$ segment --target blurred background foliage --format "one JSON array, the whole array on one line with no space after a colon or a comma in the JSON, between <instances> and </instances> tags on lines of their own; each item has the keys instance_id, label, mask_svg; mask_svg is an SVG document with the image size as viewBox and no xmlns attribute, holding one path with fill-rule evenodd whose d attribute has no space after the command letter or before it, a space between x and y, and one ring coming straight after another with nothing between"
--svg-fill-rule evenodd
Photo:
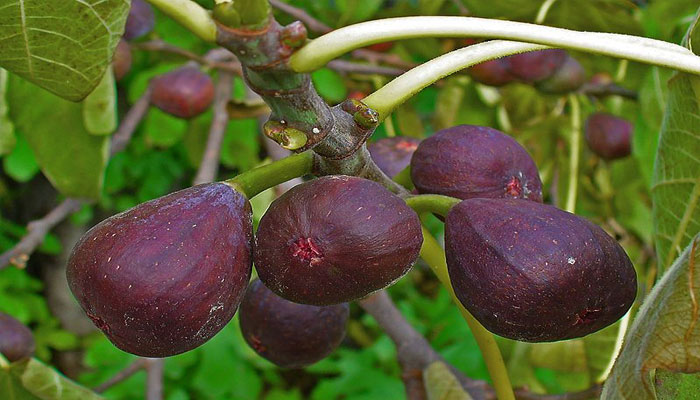
<instances>
[{"instance_id":1,"label":"blurred background foliage","mask_svg":"<svg viewBox=\"0 0 700 400\"><path fill-rule=\"evenodd\" d=\"M0 271L0 308L31 327L37 338L37 356L88 387L101 383L132 362L134 357L116 349L75 310L61 271L73 242L89 227L109 215L189 185L199 164L212 116L211 111L191 121L179 120L152 107L126 150L109 159L99 203L83 208L52 234L48 235L25 269L7 268ZM405 396L393 344L372 319L353 304L348 334L341 348L324 361L300 371L281 370L256 355L242 340L236 317L221 333L202 347L165 361L165 397L169 400L190 399L396 399ZM573 56L585 66L588 76L602 72L610 74L618 85L638 91L638 102L611 96L601 100L582 96L582 116L602 109L634 122L633 156L610 163L600 159L583 145L576 212L598 223L618 238L636 265L642 295L656 278L651 232L650 179L671 71L576 52ZM524 144L538 164L545 186L545 202L562 205L568 188L569 138L572 123L565 97L545 95L528 85L516 83L500 89L481 86L460 73L426 89L405 105L377 130L374 140L392 133L423 138L442 128L459 124L487 125L506 131ZM617 337L617 325L584 339L539 345L499 340L514 384L541 393L558 393L588 388L606 371ZM410 274L388 290L404 315L446 359L472 378L488 380L488 374L474 340L459 313L430 271L419 262ZM655 0L647 1L609 0L561 0L554 2L543 23L582 30L628 33L679 43L697 8L697 0ZM460 15L467 9L470 15L533 22L542 2L527 0L293 0L289 2L334 28L370 19L411 15ZM0 251L8 250L26 233L26 223L47 213L61 198L42 175L24 133L18 127L13 143L0 143L3 152L0 179ZM231 177L270 159L256 118L233 119L228 126L221 153L220 178ZM144 92L150 78L181 65L184 59L161 52L135 51L132 71L117 85L120 116ZM325 68L313 73L314 84L328 103L338 104L352 92L370 93L388 79L382 76L344 74ZM397 43L388 51L407 62L419 63L466 44L462 39L415 39ZM212 48L157 11L155 30L140 41L159 39L201 55ZM142 399L146 374L139 373L104 393L110 399ZM256 218L260 217L275 194L269 190L254 201ZM240 77L234 81L234 101L245 101L247 91ZM442 223L428 221L434 234L441 236ZM277 20L286 24L294 19L277 11ZM198 1L210 9L214 1Z\"/></svg>"}]
</instances>

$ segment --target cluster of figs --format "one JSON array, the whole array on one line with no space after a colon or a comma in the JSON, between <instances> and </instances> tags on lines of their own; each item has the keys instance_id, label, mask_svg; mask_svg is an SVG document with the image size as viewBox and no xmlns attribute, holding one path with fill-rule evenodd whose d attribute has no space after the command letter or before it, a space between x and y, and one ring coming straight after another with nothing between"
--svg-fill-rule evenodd
<instances>
[{"instance_id":1,"label":"cluster of figs","mask_svg":"<svg viewBox=\"0 0 700 400\"><path fill-rule=\"evenodd\" d=\"M89 318L119 349L145 357L166 357L191 350L205 343L229 322L239 307L240 324L245 340L257 353L282 367L299 368L325 358L343 339L348 318L348 304L389 286L407 273L418 257L423 241L419 216L401 198L375 182L352 176L322 176L295 186L272 203L254 233L249 199L224 182L199 185L158 198L106 219L89 230L74 247L67 268L68 285ZM369 150L379 166L391 176L410 162L412 180L420 193L442 194L462 199L446 216L446 253L451 281L460 302L491 332L512 339L537 342L562 340L587 335L615 322L627 312L635 298L637 288L635 270L621 246L600 228L585 219L542 203L542 185L535 164L525 149L509 136L488 127L464 125L443 130L426 139L391 138L372 143ZM259 278L250 283L253 263Z\"/></svg>"}]
</instances>

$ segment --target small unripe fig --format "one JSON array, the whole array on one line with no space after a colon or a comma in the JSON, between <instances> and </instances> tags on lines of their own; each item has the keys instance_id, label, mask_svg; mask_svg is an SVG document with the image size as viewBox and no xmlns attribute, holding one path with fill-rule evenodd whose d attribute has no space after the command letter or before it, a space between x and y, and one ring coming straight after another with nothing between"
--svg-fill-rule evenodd
<instances>
[{"instance_id":1,"label":"small unripe fig","mask_svg":"<svg viewBox=\"0 0 700 400\"><path fill-rule=\"evenodd\" d=\"M367 46L367 49L372 51L379 52L383 52L381 53L387 52L392 49L395 43L392 41L388 41L390 42L384 42L373 44L369 46Z\"/></svg>"},{"instance_id":2,"label":"small unripe fig","mask_svg":"<svg viewBox=\"0 0 700 400\"><path fill-rule=\"evenodd\" d=\"M68 261L67 276L70 289L88 316L118 348L130 353L146 357L168 357L196 348L214 336L233 316L242 298L251 274L252 224L251 207L246 198L225 183L211 183L191 187L145 203L104 220L88 231L75 246Z\"/></svg>"},{"instance_id":3,"label":"small unripe fig","mask_svg":"<svg viewBox=\"0 0 700 400\"><path fill-rule=\"evenodd\" d=\"M410 164L411 158L419 143L420 139L409 137L397 137L393 137L383 138L368 145L368 149L374 162L386 175L392 178L404 169Z\"/></svg>"},{"instance_id":4,"label":"small unripe fig","mask_svg":"<svg viewBox=\"0 0 700 400\"><path fill-rule=\"evenodd\" d=\"M470 76L476 81L483 84L491 86L502 86L514 81L516 78L508 71L509 65L507 59L500 59L490 60L470 67L467 71Z\"/></svg>"},{"instance_id":5,"label":"small unripe fig","mask_svg":"<svg viewBox=\"0 0 700 400\"><path fill-rule=\"evenodd\" d=\"M192 118L201 114L209 108L214 98L214 86L210 77L206 74L202 72L196 67L183 67L154 78L152 85L152 95L151 100L154 105L165 112L180 118L187 119Z\"/></svg>"},{"instance_id":6,"label":"small unripe fig","mask_svg":"<svg viewBox=\"0 0 700 400\"><path fill-rule=\"evenodd\" d=\"M421 226L417 214L399 198L379 184L362 178L343 176L326 176L296 186L275 200L261 219L257 233L254 258L259 277L269 289L287 299L302 304L325 305L342 303L358 299L388 286L406 274L417 258L422 242Z\"/></svg>"},{"instance_id":7,"label":"small unripe fig","mask_svg":"<svg viewBox=\"0 0 700 400\"><path fill-rule=\"evenodd\" d=\"M587 119L585 125L585 138L588 145L592 151L603 159L610 160L626 157L631 153L631 141L633 126L630 122L622 118L617 117L611 114L601 112L597 112L590 115Z\"/></svg>"},{"instance_id":8,"label":"small unripe fig","mask_svg":"<svg viewBox=\"0 0 700 400\"><path fill-rule=\"evenodd\" d=\"M549 77L544 80L537 83L536 88L544 93L559 94L569 93L578 89L585 83L586 78L584 69L580 63L575 59L567 55L566 61Z\"/></svg>"},{"instance_id":9,"label":"small unripe fig","mask_svg":"<svg viewBox=\"0 0 700 400\"><path fill-rule=\"evenodd\" d=\"M153 30L155 23L154 13L149 3L143 0L132 0L130 10L127 19L123 36L124 40L132 40L137 39L149 33Z\"/></svg>"},{"instance_id":10,"label":"small unripe fig","mask_svg":"<svg viewBox=\"0 0 700 400\"><path fill-rule=\"evenodd\" d=\"M499 198L522 198L542 202L542 185L536 165L525 149L511 137L493 128L468 125L460 125L439 131L421 142L411 160L411 177L419 192L445 195L463 199L478 197Z\"/></svg>"},{"instance_id":11,"label":"small unripe fig","mask_svg":"<svg viewBox=\"0 0 700 400\"><path fill-rule=\"evenodd\" d=\"M34 354L35 348L35 342L31 330L10 315L0 312L0 352L8 361L13 362L28 358Z\"/></svg>"},{"instance_id":12,"label":"small unripe fig","mask_svg":"<svg viewBox=\"0 0 700 400\"><path fill-rule=\"evenodd\" d=\"M554 74L557 69L564 64L568 55L566 51L561 49L546 49L513 55L506 58L508 63L509 70L511 74L524 81L530 83L534 83L546 79Z\"/></svg>"},{"instance_id":13,"label":"small unripe fig","mask_svg":"<svg viewBox=\"0 0 700 400\"><path fill-rule=\"evenodd\" d=\"M130 70L132 65L132 60L131 47L128 42L124 40L120 40L115 50L113 57L112 64L113 68L114 76L117 81L121 80Z\"/></svg>"},{"instance_id":14,"label":"small unripe fig","mask_svg":"<svg viewBox=\"0 0 700 400\"><path fill-rule=\"evenodd\" d=\"M239 314L241 331L245 340L259 355L282 368L302 368L321 360L333 352L344 338L349 314L349 307L347 303L325 306L319 306L300 304L289 301L270 291L261 281L256 279L250 285L241 304Z\"/></svg>"},{"instance_id":15,"label":"small unripe fig","mask_svg":"<svg viewBox=\"0 0 700 400\"><path fill-rule=\"evenodd\" d=\"M507 338L532 342L555 341L580 337L597 331L615 322L629 310L636 296L637 285L634 267L622 247L602 229L587 220L549 205L515 199L469 199L457 204L447 215L445 227L446 254L450 278L458 299L489 331Z\"/></svg>"}]
</instances>

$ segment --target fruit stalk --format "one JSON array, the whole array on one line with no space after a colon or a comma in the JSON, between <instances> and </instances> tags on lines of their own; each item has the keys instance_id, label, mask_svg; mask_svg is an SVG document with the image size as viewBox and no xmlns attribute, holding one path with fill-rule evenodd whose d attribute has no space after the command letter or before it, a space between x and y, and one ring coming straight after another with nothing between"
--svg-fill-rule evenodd
<instances>
[{"instance_id":1,"label":"fruit stalk","mask_svg":"<svg viewBox=\"0 0 700 400\"><path fill-rule=\"evenodd\" d=\"M230 185L249 199L269 188L285 182L291 179L306 175L312 171L314 156L312 152L309 151L302 153L290 156L275 162L252 169L224 182Z\"/></svg>"},{"instance_id":2,"label":"fruit stalk","mask_svg":"<svg viewBox=\"0 0 700 400\"><path fill-rule=\"evenodd\" d=\"M207 42L215 42L216 38L216 25L209 12L195 2L190 0L147 0L148 2L198 36L203 40Z\"/></svg>"},{"instance_id":3,"label":"fruit stalk","mask_svg":"<svg viewBox=\"0 0 700 400\"><path fill-rule=\"evenodd\" d=\"M580 105L576 95L572 94L568 96L571 108L571 121L570 144L570 154L569 177L568 182L567 197L565 205L565 210L571 213L575 213L577 195L578 179L580 151L581 135L581 118Z\"/></svg>"}]
</instances>

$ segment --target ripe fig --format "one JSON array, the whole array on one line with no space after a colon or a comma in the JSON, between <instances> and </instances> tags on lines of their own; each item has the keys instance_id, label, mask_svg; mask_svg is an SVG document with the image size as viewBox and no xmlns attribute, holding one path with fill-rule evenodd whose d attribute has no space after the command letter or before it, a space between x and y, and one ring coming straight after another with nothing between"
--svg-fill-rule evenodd
<instances>
[{"instance_id":1,"label":"ripe fig","mask_svg":"<svg viewBox=\"0 0 700 400\"><path fill-rule=\"evenodd\" d=\"M13 362L28 358L34 354L35 348L35 342L31 330L10 315L0 312L0 352L8 361Z\"/></svg>"},{"instance_id":2,"label":"ripe fig","mask_svg":"<svg viewBox=\"0 0 700 400\"><path fill-rule=\"evenodd\" d=\"M586 82L585 70L577 60L572 57L567 56L566 60L551 76L536 84L537 89L544 93L561 94L572 92L580 88Z\"/></svg>"},{"instance_id":3,"label":"ripe fig","mask_svg":"<svg viewBox=\"0 0 700 400\"><path fill-rule=\"evenodd\" d=\"M165 112L180 118L187 119L192 118L201 114L209 108L214 98L214 86L210 77L206 74L202 72L196 67L190 67L186 66L167 73L155 78L152 83L152 95L151 100L154 105Z\"/></svg>"},{"instance_id":4,"label":"ripe fig","mask_svg":"<svg viewBox=\"0 0 700 400\"><path fill-rule=\"evenodd\" d=\"M528 83L534 83L546 79L554 74L557 69L563 65L569 55L565 50L559 49L546 49L513 55L507 58L509 72L516 77Z\"/></svg>"},{"instance_id":5,"label":"ripe fig","mask_svg":"<svg viewBox=\"0 0 700 400\"><path fill-rule=\"evenodd\" d=\"M503 58L488 61L475 65L467 69L468 74L476 81L483 84L491 86L503 86L516 80L516 78L508 71L509 65L507 59Z\"/></svg>"},{"instance_id":6,"label":"ripe fig","mask_svg":"<svg viewBox=\"0 0 700 400\"><path fill-rule=\"evenodd\" d=\"M637 287L634 267L622 247L602 229L587 220L549 205L515 199L469 199L457 204L447 215L445 228L448 271L456 294L461 303L490 331L506 338L532 342L555 341L580 337L597 331L615 322L628 311L635 299Z\"/></svg>"},{"instance_id":7,"label":"ripe fig","mask_svg":"<svg viewBox=\"0 0 700 400\"><path fill-rule=\"evenodd\" d=\"M388 176L393 178L410 164L412 154L417 149L420 139L409 137L387 137L374 142L367 146L373 160L382 171Z\"/></svg>"},{"instance_id":8,"label":"ripe fig","mask_svg":"<svg viewBox=\"0 0 700 400\"><path fill-rule=\"evenodd\" d=\"M239 314L241 331L245 340L259 355L282 368L302 368L321 360L333 352L344 338L349 314L349 307L347 303L325 306L317 306L294 303L278 296L267 288L261 281L256 279L248 288L241 304Z\"/></svg>"},{"instance_id":9,"label":"ripe fig","mask_svg":"<svg viewBox=\"0 0 700 400\"><path fill-rule=\"evenodd\" d=\"M588 145L593 152L602 158L607 160L611 160L625 157L631 154L631 140L633 128L632 124L626 120L607 113L597 112L590 115L587 119L585 125L585 138Z\"/></svg>"},{"instance_id":10,"label":"ripe fig","mask_svg":"<svg viewBox=\"0 0 700 400\"><path fill-rule=\"evenodd\" d=\"M155 25L155 20L153 11L149 3L143 0L132 0L124 31L123 38L130 41L141 37L151 32Z\"/></svg>"},{"instance_id":11,"label":"ripe fig","mask_svg":"<svg viewBox=\"0 0 700 400\"><path fill-rule=\"evenodd\" d=\"M130 70L132 65L132 60L131 47L128 42L121 39L116 48L115 52L113 56L112 64L115 78L118 81L122 79Z\"/></svg>"},{"instance_id":12,"label":"ripe fig","mask_svg":"<svg viewBox=\"0 0 700 400\"><path fill-rule=\"evenodd\" d=\"M421 142L411 159L411 177L419 192L447 195L461 199L478 197L499 198L521 198L542 202L542 186L536 165L525 149L511 137L493 128L468 125L460 125L439 131Z\"/></svg>"},{"instance_id":13,"label":"ripe fig","mask_svg":"<svg viewBox=\"0 0 700 400\"><path fill-rule=\"evenodd\" d=\"M191 187L142 204L105 220L88 231L75 246L68 261L67 276L70 289L88 316L116 346L127 352L146 357L163 357L175 355L197 347L213 337L233 316L242 298L251 274L252 224L251 207L246 198L225 183L211 183Z\"/></svg>"},{"instance_id":14,"label":"ripe fig","mask_svg":"<svg viewBox=\"0 0 700 400\"><path fill-rule=\"evenodd\" d=\"M296 186L275 200L261 219L257 233L254 257L256 269L262 282L275 293L293 302L316 305L328 305L352 301L388 286L406 274L417 258L422 242L421 226L417 214L399 198L377 183L357 177L339 176L326 176Z\"/></svg>"}]
</instances>

